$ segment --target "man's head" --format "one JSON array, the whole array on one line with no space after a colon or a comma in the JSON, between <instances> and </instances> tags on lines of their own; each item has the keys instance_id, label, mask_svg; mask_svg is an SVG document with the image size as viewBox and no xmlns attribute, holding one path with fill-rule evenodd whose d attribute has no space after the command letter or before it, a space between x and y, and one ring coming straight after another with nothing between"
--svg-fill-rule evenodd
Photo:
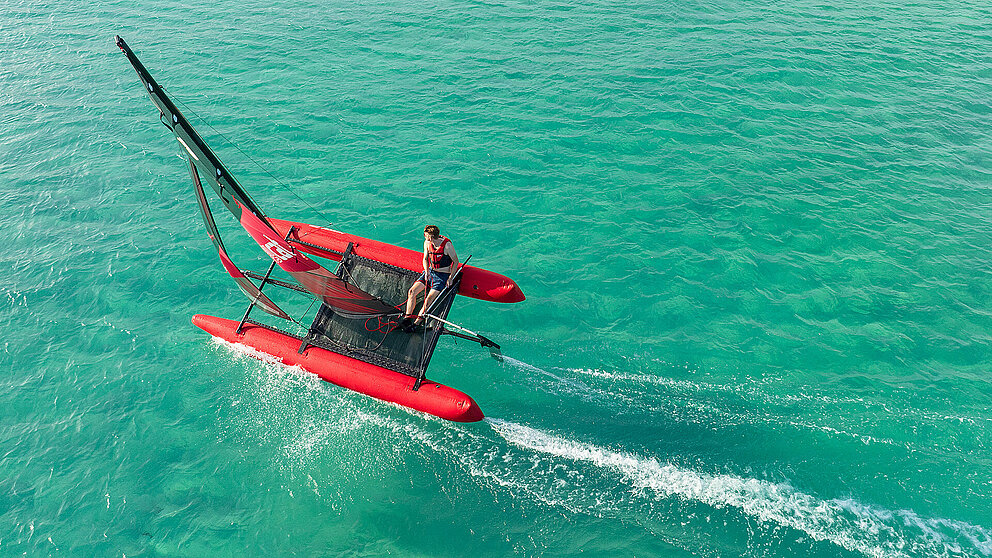
<instances>
[{"instance_id":1,"label":"man's head","mask_svg":"<svg viewBox=\"0 0 992 558\"><path fill-rule=\"evenodd\" d=\"M438 226L434 225L427 225L424 230L425 234L429 236L430 238L434 239L439 238L440 234Z\"/></svg>"}]
</instances>

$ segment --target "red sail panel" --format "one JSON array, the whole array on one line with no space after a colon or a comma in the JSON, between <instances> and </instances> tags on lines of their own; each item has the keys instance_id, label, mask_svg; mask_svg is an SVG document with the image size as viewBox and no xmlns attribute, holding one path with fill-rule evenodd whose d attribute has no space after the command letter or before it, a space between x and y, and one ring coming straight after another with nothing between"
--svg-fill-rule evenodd
<instances>
[{"instance_id":1,"label":"red sail panel","mask_svg":"<svg viewBox=\"0 0 992 558\"><path fill-rule=\"evenodd\" d=\"M250 211L242 211L240 222L243 227L276 264L294 278L308 291L315 295L337 313L345 317L364 318L377 315L387 315L399 313L399 309L346 282L304 255L292 245L277 235L269 225Z\"/></svg>"}]
</instances>

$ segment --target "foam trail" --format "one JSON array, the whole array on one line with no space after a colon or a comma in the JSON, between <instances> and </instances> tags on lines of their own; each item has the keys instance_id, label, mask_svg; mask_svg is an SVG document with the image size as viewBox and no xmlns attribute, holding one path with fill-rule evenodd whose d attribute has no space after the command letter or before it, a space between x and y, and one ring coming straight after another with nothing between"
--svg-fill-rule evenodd
<instances>
[{"instance_id":1,"label":"foam trail","mask_svg":"<svg viewBox=\"0 0 992 558\"><path fill-rule=\"evenodd\" d=\"M732 507L755 519L797 529L818 541L827 541L849 550L873 557L944 556L992 555L992 532L978 526L942 519L921 519L912 511L893 512L874 508L849 500L823 500L796 490L790 485L731 475L716 475L701 473L649 458L610 450L593 445L569 440L525 426L498 419L487 419L497 433L511 444L546 455L587 463L620 473L636 489L649 489L661 498L678 497L719 508ZM962 547L964 542L971 543L974 552Z\"/></svg>"},{"instance_id":2,"label":"foam trail","mask_svg":"<svg viewBox=\"0 0 992 558\"><path fill-rule=\"evenodd\" d=\"M216 346L223 347L236 354L253 358L268 364L274 364L282 366L288 369L302 369L298 367L292 367L285 365L276 357L245 344L230 342L222 338L214 336L211 339Z\"/></svg>"}]
</instances>

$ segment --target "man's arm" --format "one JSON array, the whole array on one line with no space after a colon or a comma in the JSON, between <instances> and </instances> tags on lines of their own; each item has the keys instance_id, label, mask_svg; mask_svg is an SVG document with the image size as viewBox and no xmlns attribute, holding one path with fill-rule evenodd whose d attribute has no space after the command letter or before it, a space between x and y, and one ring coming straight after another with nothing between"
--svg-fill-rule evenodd
<instances>
[{"instance_id":1,"label":"man's arm","mask_svg":"<svg viewBox=\"0 0 992 558\"><path fill-rule=\"evenodd\" d=\"M446 248L446 252L452 261L451 268L450 267L451 272L448 279L447 285L451 286L454 276L454 274L457 270L459 263L456 253L451 242L448 242Z\"/></svg>"}]
</instances>

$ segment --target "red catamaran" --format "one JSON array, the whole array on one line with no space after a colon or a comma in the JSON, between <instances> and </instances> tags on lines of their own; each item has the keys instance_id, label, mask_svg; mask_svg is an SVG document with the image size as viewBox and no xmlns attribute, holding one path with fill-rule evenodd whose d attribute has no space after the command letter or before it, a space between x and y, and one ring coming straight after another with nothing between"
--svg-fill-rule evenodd
<instances>
[{"instance_id":1,"label":"red catamaran","mask_svg":"<svg viewBox=\"0 0 992 558\"><path fill-rule=\"evenodd\" d=\"M193 323L214 336L254 348L292 366L299 366L336 385L453 421L468 422L482 420L483 412L471 397L455 389L426 379L426 370L441 335L451 335L477 342L495 352L500 348L491 340L445 320L456 294L488 301L510 303L524 300L524 295L514 281L500 274L462 264L453 277L453 284L442 292L428 310L429 318L424 328L408 333L393 328L406 300L406 291L420 274L422 257L419 252L313 225L268 218L224 166L148 72L122 38L118 36L114 40L134 68L160 114L161 121L173 132L188 160L192 181L205 226L225 269L251 301L241 321L203 315L193 316ZM213 218L203 186L204 182L217 194L224 205L273 262L265 274L240 269L230 260ZM321 305L305 336L296 335L250 318L254 307L287 321L296 321L261 290L270 285L317 300ZM276 264L296 281L283 281L270 276ZM305 254L337 262L333 273Z\"/></svg>"}]
</instances>

